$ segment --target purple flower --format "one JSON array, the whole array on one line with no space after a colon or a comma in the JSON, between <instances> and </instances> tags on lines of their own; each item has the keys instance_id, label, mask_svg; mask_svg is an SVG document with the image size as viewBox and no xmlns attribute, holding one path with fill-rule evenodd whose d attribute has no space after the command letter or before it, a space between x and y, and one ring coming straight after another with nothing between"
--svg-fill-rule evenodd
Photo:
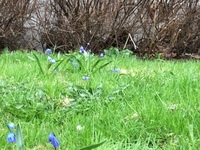
<instances>
[{"instance_id":1,"label":"purple flower","mask_svg":"<svg viewBox=\"0 0 200 150\"><path fill-rule=\"evenodd\" d=\"M52 50L50 49L46 49L45 54L47 54L48 55L52 53Z\"/></svg>"},{"instance_id":2,"label":"purple flower","mask_svg":"<svg viewBox=\"0 0 200 150\"><path fill-rule=\"evenodd\" d=\"M11 123L7 124L7 126L9 129L10 130L14 129L15 125L14 123Z\"/></svg>"},{"instance_id":3,"label":"purple flower","mask_svg":"<svg viewBox=\"0 0 200 150\"><path fill-rule=\"evenodd\" d=\"M90 77L86 75L87 76L83 76L82 79L87 81L90 80Z\"/></svg>"},{"instance_id":4,"label":"purple flower","mask_svg":"<svg viewBox=\"0 0 200 150\"><path fill-rule=\"evenodd\" d=\"M54 147L55 149L59 147L60 145L58 141L53 132L50 132L48 139L49 143L50 141L51 143Z\"/></svg>"},{"instance_id":5,"label":"purple flower","mask_svg":"<svg viewBox=\"0 0 200 150\"><path fill-rule=\"evenodd\" d=\"M83 46L81 46L80 49L80 53L85 53L85 50Z\"/></svg>"},{"instance_id":6,"label":"purple flower","mask_svg":"<svg viewBox=\"0 0 200 150\"><path fill-rule=\"evenodd\" d=\"M52 64L56 63L55 59L54 59L49 56L48 55L47 60Z\"/></svg>"},{"instance_id":7,"label":"purple flower","mask_svg":"<svg viewBox=\"0 0 200 150\"><path fill-rule=\"evenodd\" d=\"M7 141L10 143L12 143L16 142L16 137L14 133L13 132L9 132L9 134L7 136Z\"/></svg>"}]
</instances>

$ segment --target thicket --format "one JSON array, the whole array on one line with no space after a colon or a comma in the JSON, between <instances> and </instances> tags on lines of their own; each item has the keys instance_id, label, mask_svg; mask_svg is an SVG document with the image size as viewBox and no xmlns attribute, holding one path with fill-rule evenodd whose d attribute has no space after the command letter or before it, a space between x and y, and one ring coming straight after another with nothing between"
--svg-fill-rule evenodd
<instances>
[{"instance_id":1,"label":"thicket","mask_svg":"<svg viewBox=\"0 0 200 150\"><path fill-rule=\"evenodd\" d=\"M161 53L166 56L177 57L187 53L200 53L200 4L199 0L141 0L137 1L129 0L61 0L23 0L19 1L9 0L0 0L1 9L0 10L0 48L8 47L12 49L22 48L27 49L39 49L43 50L47 47L55 48L58 51L67 52L76 49L81 45L85 46L89 41L92 52L99 53L103 51L103 50L112 46L122 49L129 49L143 56L146 54L153 55L156 53Z\"/></svg>"}]
</instances>

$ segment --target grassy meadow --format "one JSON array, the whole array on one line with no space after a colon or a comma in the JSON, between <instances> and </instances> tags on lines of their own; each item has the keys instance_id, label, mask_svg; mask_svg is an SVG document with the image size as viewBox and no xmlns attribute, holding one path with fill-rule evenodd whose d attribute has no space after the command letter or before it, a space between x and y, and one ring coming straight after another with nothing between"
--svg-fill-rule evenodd
<instances>
[{"instance_id":1,"label":"grassy meadow","mask_svg":"<svg viewBox=\"0 0 200 150\"><path fill-rule=\"evenodd\" d=\"M160 59L150 60L141 60L130 54L129 51L116 51L112 49L105 53L104 57L85 53L76 52L68 54L44 54L37 52L3 52L0 56L0 139L0 150L16 149L16 144L11 144L6 141L6 137L9 131L6 124L12 122L16 124L20 123L24 140L26 150L47 150L54 149L52 145L48 141L48 136L50 132L54 132L60 144L59 150L76 150L106 140L104 144L97 148L97 150L157 150L161 149L170 150L197 150L200 146L200 61L165 61Z\"/></svg>"}]
</instances>

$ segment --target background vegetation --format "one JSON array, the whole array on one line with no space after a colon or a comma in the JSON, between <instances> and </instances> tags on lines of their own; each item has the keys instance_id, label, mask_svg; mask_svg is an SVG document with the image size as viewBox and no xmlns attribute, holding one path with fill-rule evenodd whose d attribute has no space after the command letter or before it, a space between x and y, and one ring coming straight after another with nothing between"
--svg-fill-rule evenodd
<instances>
[{"instance_id":1,"label":"background vegetation","mask_svg":"<svg viewBox=\"0 0 200 150\"><path fill-rule=\"evenodd\" d=\"M127 0L79 0L75 1L71 0L51 0L47 1L29 0L24 0L16 2L8 0L1 0L0 5L2 6L0 12L0 47L3 48L8 47L11 49L21 48L38 49L43 50L47 47L55 48L57 51L68 52L76 48L89 42L91 43L91 49L96 53L102 52L103 50L112 46L122 49L127 48L143 56L146 54L153 56L157 53L161 53L164 57L179 57L187 55L190 53L200 53L200 43L198 42L200 38L200 4L199 0L148 0L150 1L142 0L137 1Z\"/></svg>"}]
</instances>

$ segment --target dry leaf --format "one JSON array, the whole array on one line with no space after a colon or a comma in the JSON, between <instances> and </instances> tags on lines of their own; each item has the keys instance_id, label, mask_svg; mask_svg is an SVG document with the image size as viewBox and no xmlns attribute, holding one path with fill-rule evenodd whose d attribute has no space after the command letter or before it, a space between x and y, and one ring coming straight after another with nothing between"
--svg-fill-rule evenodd
<instances>
[{"instance_id":1,"label":"dry leaf","mask_svg":"<svg viewBox=\"0 0 200 150\"><path fill-rule=\"evenodd\" d=\"M65 98L62 102L62 106L65 107L70 106L71 102L75 101L73 100L75 99L67 98L69 97Z\"/></svg>"},{"instance_id":2,"label":"dry leaf","mask_svg":"<svg viewBox=\"0 0 200 150\"><path fill-rule=\"evenodd\" d=\"M130 117L130 115L125 117L124 119L128 121L132 119L135 119L139 117L140 116L136 113L132 114Z\"/></svg>"},{"instance_id":3,"label":"dry leaf","mask_svg":"<svg viewBox=\"0 0 200 150\"><path fill-rule=\"evenodd\" d=\"M171 109L172 111L177 109L178 108L177 104L173 104L169 107L170 111Z\"/></svg>"}]
</instances>

